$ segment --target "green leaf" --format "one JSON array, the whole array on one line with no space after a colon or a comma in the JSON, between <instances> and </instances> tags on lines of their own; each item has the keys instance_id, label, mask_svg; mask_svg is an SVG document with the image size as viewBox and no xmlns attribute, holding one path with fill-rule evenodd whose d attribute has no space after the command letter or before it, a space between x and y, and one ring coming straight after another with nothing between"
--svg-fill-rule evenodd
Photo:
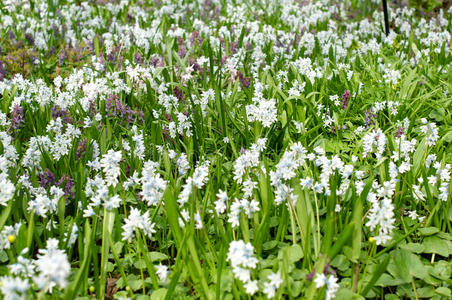
<instances>
[{"instance_id":1,"label":"green leaf","mask_svg":"<svg viewBox=\"0 0 452 300\"><path fill-rule=\"evenodd\" d=\"M262 245L262 249L266 251L269 250L273 249L274 248L278 245L278 241L274 240L271 241L267 242L266 242Z\"/></svg>"},{"instance_id":2,"label":"green leaf","mask_svg":"<svg viewBox=\"0 0 452 300\"><path fill-rule=\"evenodd\" d=\"M450 262L447 262L442 260L435 263L432 269L429 270L429 273L433 276L437 278L445 281L451 278L452 274L452 266Z\"/></svg>"},{"instance_id":3,"label":"green leaf","mask_svg":"<svg viewBox=\"0 0 452 300\"><path fill-rule=\"evenodd\" d=\"M135 275L130 275L126 278L128 279L128 284L130 288L134 291L135 291L139 290L142 286L142 279Z\"/></svg>"},{"instance_id":4,"label":"green leaf","mask_svg":"<svg viewBox=\"0 0 452 300\"><path fill-rule=\"evenodd\" d=\"M435 292L440 295L446 297L450 298L452 296L451 291L449 288L445 287L440 287L436 289Z\"/></svg>"},{"instance_id":5,"label":"green leaf","mask_svg":"<svg viewBox=\"0 0 452 300\"><path fill-rule=\"evenodd\" d=\"M161 300L165 299L166 294L168 289L162 288L159 289L155 290L151 295L150 299L153 300Z\"/></svg>"},{"instance_id":6,"label":"green leaf","mask_svg":"<svg viewBox=\"0 0 452 300\"><path fill-rule=\"evenodd\" d=\"M448 243L448 241L441 239L435 236L430 236L425 238L422 244L423 244L424 248L424 253L435 253L445 257L448 257L451 252L452 249L450 249L450 243Z\"/></svg>"},{"instance_id":7,"label":"green leaf","mask_svg":"<svg viewBox=\"0 0 452 300\"><path fill-rule=\"evenodd\" d=\"M385 287L390 286L396 286L404 283L402 280L395 278L392 276L386 273L383 273L380 277L375 284L375 286Z\"/></svg>"},{"instance_id":8,"label":"green leaf","mask_svg":"<svg viewBox=\"0 0 452 300\"><path fill-rule=\"evenodd\" d=\"M345 243L347 243L352 235L354 228L354 222L347 224L344 229L339 236L337 240L333 243L333 247L328 252L328 256L330 259L334 259L337 254L339 254Z\"/></svg>"},{"instance_id":9,"label":"green leaf","mask_svg":"<svg viewBox=\"0 0 452 300\"><path fill-rule=\"evenodd\" d=\"M427 149L426 138L423 138L418 145L413 156L413 170L417 173L418 168L423 160L423 159L425 156Z\"/></svg>"},{"instance_id":10,"label":"green leaf","mask_svg":"<svg viewBox=\"0 0 452 300\"><path fill-rule=\"evenodd\" d=\"M382 274L385 272L391 257L390 255L387 255L385 259L380 263L377 266L371 277L371 278L365 287L362 292L362 295L366 296L367 294L370 290L375 284Z\"/></svg>"},{"instance_id":11,"label":"green leaf","mask_svg":"<svg viewBox=\"0 0 452 300\"><path fill-rule=\"evenodd\" d=\"M290 263L294 263L301 260L302 257L303 259L303 252L300 245L296 244L295 244L286 248L288 253L288 259Z\"/></svg>"},{"instance_id":12,"label":"green leaf","mask_svg":"<svg viewBox=\"0 0 452 300\"><path fill-rule=\"evenodd\" d=\"M152 262L157 261L162 261L168 259L168 257L165 253L155 252L153 251L148 253L149 258Z\"/></svg>"},{"instance_id":13,"label":"green leaf","mask_svg":"<svg viewBox=\"0 0 452 300\"><path fill-rule=\"evenodd\" d=\"M419 297L422 298L430 298L434 296L434 291L433 287L429 286L426 287L418 288L417 291Z\"/></svg>"},{"instance_id":14,"label":"green leaf","mask_svg":"<svg viewBox=\"0 0 452 300\"><path fill-rule=\"evenodd\" d=\"M426 228L421 228L417 231L419 231L421 235L425 236L429 236L438 233L440 231L439 228L435 227L424 227Z\"/></svg>"},{"instance_id":15,"label":"green leaf","mask_svg":"<svg viewBox=\"0 0 452 300\"><path fill-rule=\"evenodd\" d=\"M102 243L101 262L101 266L100 293L100 297L103 299L105 295L107 265L110 247L110 243L109 243L107 235L111 235L115 219L115 211L104 208L103 230L102 231Z\"/></svg>"},{"instance_id":16,"label":"green leaf","mask_svg":"<svg viewBox=\"0 0 452 300\"><path fill-rule=\"evenodd\" d=\"M412 277L423 279L428 275L427 270L421 261L419 257L412 253L406 250L402 249L398 249L393 251L393 263L388 266L388 270L394 277L402 279L406 283L411 282Z\"/></svg>"},{"instance_id":17,"label":"green leaf","mask_svg":"<svg viewBox=\"0 0 452 300\"><path fill-rule=\"evenodd\" d=\"M402 249L404 249L414 253L422 253L424 250L424 246L422 244L416 243L406 243L408 244L403 244L399 246Z\"/></svg>"},{"instance_id":18,"label":"green leaf","mask_svg":"<svg viewBox=\"0 0 452 300\"><path fill-rule=\"evenodd\" d=\"M337 255L333 261L331 261L330 265L338 269L343 272L350 268L350 263L347 259L345 255L340 254L338 255Z\"/></svg>"},{"instance_id":19,"label":"green leaf","mask_svg":"<svg viewBox=\"0 0 452 300\"><path fill-rule=\"evenodd\" d=\"M334 298L336 300L354 300L354 299L358 300L365 299L364 297L358 294L354 293L350 289L344 288L340 288L336 294Z\"/></svg>"}]
</instances>

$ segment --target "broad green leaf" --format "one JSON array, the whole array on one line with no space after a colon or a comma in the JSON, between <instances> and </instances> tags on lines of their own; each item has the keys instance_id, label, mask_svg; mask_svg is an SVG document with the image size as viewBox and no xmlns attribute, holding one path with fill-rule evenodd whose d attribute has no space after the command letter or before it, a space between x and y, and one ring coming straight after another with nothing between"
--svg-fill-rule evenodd
<instances>
[{"instance_id":1,"label":"broad green leaf","mask_svg":"<svg viewBox=\"0 0 452 300\"><path fill-rule=\"evenodd\" d=\"M422 244L416 243L406 243L408 244L404 244L400 245L400 248L403 249L407 250L414 253L422 253L424 250L424 246Z\"/></svg>"},{"instance_id":2,"label":"broad green leaf","mask_svg":"<svg viewBox=\"0 0 452 300\"><path fill-rule=\"evenodd\" d=\"M424 228L419 228L419 233L424 236L429 236L438 233L440 231L439 228L435 227L426 227Z\"/></svg>"},{"instance_id":3,"label":"broad green leaf","mask_svg":"<svg viewBox=\"0 0 452 300\"><path fill-rule=\"evenodd\" d=\"M450 299L452 296L451 290L449 288L445 287L440 287L436 289L435 292L440 295L446 297Z\"/></svg>"},{"instance_id":4,"label":"broad green leaf","mask_svg":"<svg viewBox=\"0 0 452 300\"><path fill-rule=\"evenodd\" d=\"M450 242L447 241L435 236L429 236L424 239L424 240L422 244L424 247L424 252L427 253L435 253L445 257L447 257L452 253L452 249L450 249Z\"/></svg>"},{"instance_id":5,"label":"broad green leaf","mask_svg":"<svg viewBox=\"0 0 452 300\"><path fill-rule=\"evenodd\" d=\"M153 300L161 300L165 299L166 293L167 293L167 289L163 288L161 288L153 292L152 293L150 299Z\"/></svg>"},{"instance_id":6,"label":"broad green leaf","mask_svg":"<svg viewBox=\"0 0 452 300\"><path fill-rule=\"evenodd\" d=\"M419 257L412 253L406 250L402 249L398 249L393 251L393 263L388 266L388 270L394 277L402 279L405 282L411 282L411 278L414 277L422 279L427 276L427 271L424 265L421 261Z\"/></svg>"}]
</instances>

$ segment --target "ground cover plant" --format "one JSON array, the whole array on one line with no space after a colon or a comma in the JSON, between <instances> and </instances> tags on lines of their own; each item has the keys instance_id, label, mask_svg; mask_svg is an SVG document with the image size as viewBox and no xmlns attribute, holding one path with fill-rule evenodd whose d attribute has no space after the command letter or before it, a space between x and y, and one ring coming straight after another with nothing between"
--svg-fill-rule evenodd
<instances>
[{"instance_id":1,"label":"ground cover plant","mask_svg":"<svg viewBox=\"0 0 452 300\"><path fill-rule=\"evenodd\" d=\"M386 37L380 1L216 0L90 0L5 0L0 3L0 290L3 299L401 299L451 299L452 212L451 205L452 121L451 8L434 1L388 3L390 31Z\"/></svg>"}]
</instances>

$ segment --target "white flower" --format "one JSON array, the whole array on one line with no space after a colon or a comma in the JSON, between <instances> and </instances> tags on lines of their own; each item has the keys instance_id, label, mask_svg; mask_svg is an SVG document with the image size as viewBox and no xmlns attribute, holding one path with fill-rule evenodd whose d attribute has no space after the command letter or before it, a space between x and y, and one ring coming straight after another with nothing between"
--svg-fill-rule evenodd
<instances>
[{"instance_id":1,"label":"white flower","mask_svg":"<svg viewBox=\"0 0 452 300\"><path fill-rule=\"evenodd\" d=\"M121 160L122 156L120 151L115 152L115 151L111 149L107 152L108 153L103 155L102 159L100 160L100 164L102 168L105 175L105 179L108 186L115 186L118 182L118 178L120 174L120 170L119 163Z\"/></svg>"},{"instance_id":2,"label":"white flower","mask_svg":"<svg viewBox=\"0 0 452 300\"><path fill-rule=\"evenodd\" d=\"M255 294L258 290L257 280L249 280L244 286L245 289L247 294L251 295Z\"/></svg>"},{"instance_id":3,"label":"white flower","mask_svg":"<svg viewBox=\"0 0 452 300\"><path fill-rule=\"evenodd\" d=\"M162 282L166 281L167 278L169 274L168 266L160 264L156 266L156 273L159 278Z\"/></svg>"},{"instance_id":4,"label":"white flower","mask_svg":"<svg viewBox=\"0 0 452 300\"><path fill-rule=\"evenodd\" d=\"M217 196L217 201L215 201L215 209L218 215L222 214L225 212L226 208L226 202L228 199L227 193L224 191L223 191L220 189L216 196Z\"/></svg>"},{"instance_id":5,"label":"white flower","mask_svg":"<svg viewBox=\"0 0 452 300\"><path fill-rule=\"evenodd\" d=\"M38 275L33 278L34 282L38 285L39 288L49 292L52 292L54 286L65 288L67 284L67 279L70 273L70 266L67 255L63 250L58 249L58 240L54 239L49 239L47 242L47 248L39 250L38 258L34 262Z\"/></svg>"},{"instance_id":6,"label":"white flower","mask_svg":"<svg viewBox=\"0 0 452 300\"><path fill-rule=\"evenodd\" d=\"M192 182L194 186L198 188L202 188L208 180L209 170L210 161L205 161L196 168L192 176L193 180Z\"/></svg>"},{"instance_id":7,"label":"white flower","mask_svg":"<svg viewBox=\"0 0 452 300\"><path fill-rule=\"evenodd\" d=\"M10 249L11 244L8 238L11 235L17 236L18 235L21 224L22 223L16 223L15 225L11 226L8 225L4 227L0 233L0 250L9 249Z\"/></svg>"},{"instance_id":8,"label":"white flower","mask_svg":"<svg viewBox=\"0 0 452 300\"><path fill-rule=\"evenodd\" d=\"M195 227L195 229L202 229L203 227L203 225L200 213L198 212L197 211L194 215Z\"/></svg>"},{"instance_id":9,"label":"white flower","mask_svg":"<svg viewBox=\"0 0 452 300\"><path fill-rule=\"evenodd\" d=\"M326 277L323 273L319 273L314 280L316 284L316 288L320 288L326 285L327 288L325 298L327 300L333 299L337 290L339 289L339 284L338 286L337 281L338 279L333 275L328 276L330 277Z\"/></svg>"},{"instance_id":10,"label":"white flower","mask_svg":"<svg viewBox=\"0 0 452 300\"><path fill-rule=\"evenodd\" d=\"M258 261L254 256L253 252L255 248L249 242L245 244L243 240L236 241L232 241L229 246L229 250L227 260L230 261L233 267L237 266L241 266L251 268L255 268Z\"/></svg>"},{"instance_id":11,"label":"white flower","mask_svg":"<svg viewBox=\"0 0 452 300\"><path fill-rule=\"evenodd\" d=\"M254 249L251 243L244 243L242 239L238 241L232 241L229 246L229 252L228 250L227 260L230 261L233 269L234 277L238 279L245 284L251 281L251 273L249 269L253 269L256 267L258 260L254 256ZM249 288L251 292L255 289L251 284Z\"/></svg>"},{"instance_id":12,"label":"white flower","mask_svg":"<svg viewBox=\"0 0 452 300\"><path fill-rule=\"evenodd\" d=\"M367 157L367 154L373 152L373 147L376 146L377 150L376 155L377 159L380 159L385 149L386 143L386 137L382 131L380 129L375 130L370 132L363 137L363 157Z\"/></svg>"},{"instance_id":13,"label":"white flower","mask_svg":"<svg viewBox=\"0 0 452 300\"><path fill-rule=\"evenodd\" d=\"M1 185L0 194L0 205L6 206L8 201L11 200L14 195L15 191L15 187L13 183L7 178L4 178L0 179L0 187Z\"/></svg>"},{"instance_id":14,"label":"white flower","mask_svg":"<svg viewBox=\"0 0 452 300\"><path fill-rule=\"evenodd\" d=\"M261 98L259 99L253 98L254 104L248 105L246 106L246 110L248 121L252 122L257 121L261 122L264 127L270 127L277 119L277 114L276 103L275 99L266 100Z\"/></svg>"},{"instance_id":15,"label":"white flower","mask_svg":"<svg viewBox=\"0 0 452 300\"><path fill-rule=\"evenodd\" d=\"M149 211L146 211L142 216L137 208L132 208L129 216L125 219L125 223L122 227L123 231L122 236L123 234L123 240L128 240L130 243L135 234L136 229L142 230L147 237L151 238L154 233L156 232L154 228L155 224L150 222Z\"/></svg>"},{"instance_id":16,"label":"white flower","mask_svg":"<svg viewBox=\"0 0 452 300\"><path fill-rule=\"evenodd\" d=\"M279 288L283 281L280 276L280 273L278 272L276 273L272 273L266 278L270 281L264 283L264 288L263 292L266 294L269 299L274 297L277 289Z\"/></svg>"},{"instance_id":17,"label":"white flower","mask_svg":"<svg viewBox=\"0 0 452 300\"><path fill-rule=\"evenodd\" d=\"M27 280L22 279L19 277L14 277L4 276L0 278L0 289L5 299L16 300L26 300L26 292L30 289L30 285Z\"/></svg>"},{"instance_id":18,"label":"white flower","mask_svg":"<svg viewBox=\"0 0 452 300\"><path fill-rule=\"evenodd\" d=\"M161 178L161 176L156 171L158 164L151 161L147 161L144 166L142 173L142 177L138 180L142 183L142 190L141 194L143 198L143 201L147 202L148 205L157 205L161 199L165 191L167 182Z\"/></svg>"},{"instance_id":19,"label":"white flower","mask_svg":"<svg viewBox=\"0 0 452 300\"><path fill-rule=\"evenodd\" d=\"M439 137L438 130L438 129L435 123L428 123L426 119L422 118L421 120L424 125L420 126L420 128L421 132L425 134L426 138L426 142L428 146L434 146Z\"/></svg>"},{"instance_id":20,"label":"white flower","mask_svg":"<svg viewBox=\"0 0 452 300\"><path fill-rule=\"evenodd\" d=\"M113 195L115 196L109 198L104 204L106 209L109 210L111 210L119 207L121 202L121 198L117 195Z\"/></svg>"},{"instance_id":21,"label":"white flower","mask_svg":"<svg viewBox=\"0 0 452 300\"><path fill-rule=\"evenodd\" d=\"M374 237L377 245L383 244L387 241L391 239L390 235L394 227L395 220L394 215L394 207L390 199L384 198L380 201L376 199L376 195L374 193L370 192L367 199L372 203L372 207L369 212L368 217L368 221L365 225L369 227L371 231L378 227L378 235Z\"/></svg>"}]
</instances>

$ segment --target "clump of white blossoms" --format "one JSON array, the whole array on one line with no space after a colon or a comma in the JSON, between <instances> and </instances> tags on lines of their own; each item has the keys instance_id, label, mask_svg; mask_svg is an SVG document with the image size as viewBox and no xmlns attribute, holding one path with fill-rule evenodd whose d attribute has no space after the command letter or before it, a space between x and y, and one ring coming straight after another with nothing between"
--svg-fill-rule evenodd
<instances>
[{"instance_id":1,"label":"clump of white blossoms","mask_svg":"<svg viewBox=\"0 0 452 300\"><path fill-rule=\"evenodd\" d=\"M218 215L219 215L223 214L226 210L227 206L226 205L227 200L229 199L226 191L219 189L218 193L216 194L217 198L217 199L215 202L215 209Z\"/></svg>"},{"instance_id":2,"label":"clump of white blossoms","mask_svg":"<svg viewBox=\"0 0 452 300\"><path fill-rule=\"evenodd\" d=\"M230 207L230 211L228 215L228 222L232 224L230 225L234 228L238 227L240 223L239 222L239 217L241 212L245 213L244 214L250 218L253 216L255 212L260 211L259 202L253 199L249 200L245 199L241 199L241 200L236 199L232 204Z\"/></svg>"},{"instance_id":3,"label":"clump of white blossoms","mask_svg":"<svg viewBox=\"0 0 452 300\"><path fill-rule=\"evenodd\" d=\"M265 138L259 138L255 144L251 145L250 149L245 151L238 157L234 163L234 180L238 183L243 183L243 178L247 171L253 168L258 167L260 161L259 158L261 152L266 149L266 145L267 139Z\"/></svg>"},{"instance_id":4,"label":"clump of white blossoms","mask_svg":"<svg viewBox=\"0 0 452 300\"><path fill-rule=\"evenodd\" d=\"M146 161L144 165L142 172L142 176L140 179L142 186L142 190L141 194L143 198L143 201L147 202L148 205L157 205L160 200L161 199L166 188L166 181L162 179L160 175L157 172L158 163L150 161Z\"/></svg>"},{"instance_id":5,"label":"clump of white blossoms","mask_svg":"<svg viewBox=\"0 0 452 300\"><path fill-rule=\"evenodd\" d=\"M323 273L319 273L314 280L316 284L316 289L321 288L326 285L326 289L325 300L329 300L334 298L336 293L339 288L339 284L337 282L338 279L333 275L329 275L328 277L324 274Z\"/></svg>"},{"instance_id":6,"label":"clump of white blossoms","mask_svg":"<svg viewBox=\"0 0 452 300\"><path fill-rule=\"evenodd\" d=\"M40 249L37 258L34 262L38 274L32 280L37 284L38 288L52 293L53 287L65 288L67 284L67 279L70 274L70 270L71 270L67 254L62 250L58 249L58 240L52 238L47 241L47 249Z\"/></svg>"},{"instance_id":7,"label":"clump of white blossoms","mask_svg":"<svg viewBox=\"0 0 452 300\"><path fill-rule=\"evenodd\" d=\"M422 117L421 121L423 125L420 128L421 132L425 134L426 138L426 142L428 146L434 146L439 137L438 130L438 129L435 123L428 123L427 119L423 118Z\"/></svg>"},{"instance_id":8,"label":"clump of white blossoms","mask_svg":"<svg viewBox=\"0 0 452 300\"><path fill-rule=\"evenodd\" d=\"M363 154L362 154L365 159L369 153L373 153L373 150L375 146L376 148L376 152L375 154L377 159L381 158L385 149L386 143L386 137L384 134L381 130L382 129L378 129L370 132L366 134L363 138Z\"/></svg>"},{"instance_id":9,"label":"clump of white blossoms","mask_svg":"<svg viewBox=\"0 0 452 300\"><path fill-rule=\"evenodd\" d=\"M17 236L18 235L21 224L22 223L18 223L12 226L9 225L5 226L4 227L0 233L0 250L9 249L10 249L11 244L8 238L12 235L15 236Z\"/></svg>"},{"instance_id":10,"label":"clump of white blossoms","mask_svg":"<svg viewBox=\"0 0 452 300\"><path fill-rule=\"evenodd\" d=\"M278 289L283 282L282 278L281 280L280 272L274 273L273 272L266 278L270 281L264 283L264 288L263 292L266 294L269 299L274 297L277 289Z\"/></svg>"},{"instance_id":11,"label":"clump of white blossoms","mask_svg":"<svg viewBox=\"0 0 452 300\"><path fill-rule=\"evenodd\" d=\"M245 243L242 239L237 241L232 241L229 246L229 252L228 250L227 260L231 263L233 270L234 277L239 280L243 283L247 293L253 295L258 289L257 284L257 280L251 280L251 273L250 269L256 268L258 261L254 254L254 248L249 242Z\"/></svg>"},{"instance_id":12,"label":"clump of white blossoms","mask_svg":"<svg viewBox=\"0 0 452 300\"><path fill-rule=\"evenodd\" d=\"M394 213L394 207L391 198L394 195L395 187L396 186L394 181L385 182L383 186L380 186L376 180L373 185L373 191L370 191L367 197L372 206L367 217L368 221L366 224L371 230L378 229L378 235L374 237L376 244L380 245L385 243L391 239L391 234L394 227L395 220Z\"/></svg>"},{"instance_id":13,"label":"clump of white blossoms","mask_svg":"<svg viewBox=\"0 0 452 300\"><path fill-rule=\"evenodd\" d=\"M270 127L277 120L277 116L276 99L270 99L268 100L263 97L263 91L264 87L258 81L255 85L255 91L253 99L253 104L247 105L246 108L247 117L250 122L258 121L261 122L264 127Z\"/></svg>"},{"instance_id":14,"label":"clump of white blossoms","mask_svg":"<svg viewBox=\"0 0 452 300\"><path fill-rule=\"evenodd\" d=\"M188 202L191 193L194 187L200 189L206 184L208 180L209 170L210 161L204 161L197 166L193 173L192 177L187 178L186 182L183 186L182 190L179 195L177 200L180 206L181 206Z\"/></svg>"},{"instance_id":15,"label":"clump of white blossoms","mask_svg":"<svg viewBox=\"0 0 452 300\"><path fill-rule=\"evenodd\" d=\"M115 152L114 150L110 149L107 153L103 155L101 161L100 159L100 164L104 173L107 186L115 186L118 182L118 178L120 174L120 169L119 164L122 158L121 151L117 151Z\"/></svg>"},{"instance_id":16,"label":"clump of white blossoms","mask_svg":"<svg viewBox=\"0 0 452 300\"><path fill-rule=\"evenodd\" d=\"M29 281L18 277L1 276L0 279L0 290L4 297L4 299L17 300L26 300L26 293L30 287Z\"/></svg>"},{"instance_id":17,"label":"clump of white blossoms","mask_svg":"<svg viewBox=\"0 0 452 300\"><path fill-rule=\"evenodd\" d=\"M138 209L132 208L129 216L125 219L125 223L122 227L123 231L122 236L123 234L123 240L128 240L130 243L135 234L135 230L142 230L147 237L151 238L154 233L156 232L154 228L155 224L150 221L149 211L146 211L142 216Z\"/></svg>"},{"instance_id":18,"label":"clump of white blossoms","mask_svg":"<svg viewBox=\"0 0 452 300\"><path fill-rule=\"evenodd\" d=\"M0 194L0 205L5 206L7 205L7 202L13 198L15 191L15 187L13 183L8 179L4 173L0 173L0 187L1 185Z\"/></svg>"}]
</instances>

